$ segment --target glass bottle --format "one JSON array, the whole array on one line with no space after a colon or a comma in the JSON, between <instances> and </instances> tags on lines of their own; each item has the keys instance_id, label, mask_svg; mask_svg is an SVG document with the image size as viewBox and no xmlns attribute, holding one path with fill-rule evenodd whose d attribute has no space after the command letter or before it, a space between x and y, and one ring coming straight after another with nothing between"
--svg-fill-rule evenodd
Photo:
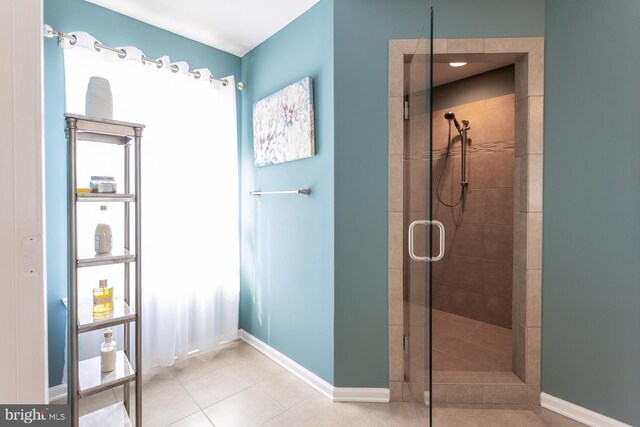
<instances>
[{"instance_id":1,"label":"glass bottle","mask_svg":"<svg viewBox=\"0 0 640 427\"><path fill-rule=\"evenodd\" d=\"M101 215L100 218L101 222L96 226L94 238L94 246L96 254L101 255L110 254L112 250L112 236L113 238L111 227L106 223L107 213L107 206L103 205L100 208Z\"/></svg>"},{"instance_id":2,"label":"glass bottle","mask_svg":"<svg viewBox=\"0 0 640 427\"><path fill-rule=\"evenodd\" d=\"M99 281L99 287L93 289L93 317L109 317L113 311L113 286L108 286L107 280L105 279Z\"/></svg>"},{"instance_id":3,"label":"glass bottle","mask_svg":"<svg viewBox=\"0 0 640 427\"><path fill-rule=\"evenodd\" d=\"M116 365L116 343L113 339L113 332L111 329L107 329L104 334L105 341L101 344L101 349L100 353L101 357L101 372L110 372L114 370Z\"/></svg>"}]
</instances>

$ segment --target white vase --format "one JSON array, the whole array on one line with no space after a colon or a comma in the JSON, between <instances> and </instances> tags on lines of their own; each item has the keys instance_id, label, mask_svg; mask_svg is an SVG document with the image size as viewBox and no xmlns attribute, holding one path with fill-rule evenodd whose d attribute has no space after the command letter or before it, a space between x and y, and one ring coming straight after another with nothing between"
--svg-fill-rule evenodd
<instances>
[{"instance_id":1,"label":"white vase","mask_svg":"<svg viewBox=\"0 0 640 427\"><path fill-rule=\"evenodd\" d=\"M94 76L90 78L86 94L85 114L89 117L108 119L113 119L113 109L112 94L109 81L103 78Z\"/></svg>"}]
</instances>

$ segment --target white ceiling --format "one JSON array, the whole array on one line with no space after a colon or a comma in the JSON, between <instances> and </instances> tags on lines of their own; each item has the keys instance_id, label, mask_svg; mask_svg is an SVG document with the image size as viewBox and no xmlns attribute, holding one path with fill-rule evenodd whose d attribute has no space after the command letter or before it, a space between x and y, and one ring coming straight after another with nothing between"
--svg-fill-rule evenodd
<instances>
[{"instance_id":1,"label":"white ceiling","mask_svg":"<svg viewBox=\"0 0 640 427\"><path fill-rule=\"evenodd\" d=\"M320 0L149 0L85 0L177 34L238 56L243 56L315 5Z\"/></svg>"}]
</instances>

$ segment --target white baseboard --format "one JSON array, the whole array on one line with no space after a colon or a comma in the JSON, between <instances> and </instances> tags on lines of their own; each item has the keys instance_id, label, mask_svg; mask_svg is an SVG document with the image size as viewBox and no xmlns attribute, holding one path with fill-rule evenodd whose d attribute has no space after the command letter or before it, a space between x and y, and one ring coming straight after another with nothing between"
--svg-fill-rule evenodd
<instances>
[{"instance_id":1,"label":"white baseboard","mask_svg":"<svg viewBox=\"0 0 640 427\"><path fill-rule=\"evenodd\" d=\"M389 402L390 393L388 388L357 388L335 387L286 356L244 330L239 330L239 337L244 341L253 347L322 394L334 401L351 402Z\"/></svg>"},{"instance_id":2,"label":"white baseboard","mask_svg":"<svg viewBox=\"0 0 640 427\"><path fill-rule=\"evenodd\" d=\"M542 407L592 427L631 427L629 425L606 416L563 400L545 393L541 393L540 398L541 405Z\"/></svg>"},{"instance_id":3,"label":"white baseboard","mask_svg":"<svg viewBox=\"0 0 640 427\"><path fill-rule=\"evenodd\" d=\"M357 388L337 387L333 387L333 402L389 402L390 396L390 391L386 388Z\"/></svg>"},{"instance_id":4,"label":"white baseboard","mask_svg":"<svg viewBox=\"0 0 640 427\"><path fill-rule=\"evenodd\" d=\"M67 395L67 384L59 384L61 385L54 386L49 388L49 402L50 402L62 399L66 399Z\"/></svg>"}]
</instances>

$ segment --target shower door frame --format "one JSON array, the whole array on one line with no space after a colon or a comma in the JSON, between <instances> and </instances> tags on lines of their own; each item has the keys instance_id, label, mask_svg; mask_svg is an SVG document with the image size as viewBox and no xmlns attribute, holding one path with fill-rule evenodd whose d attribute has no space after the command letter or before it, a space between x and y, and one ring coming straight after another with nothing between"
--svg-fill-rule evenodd
<instances>
[{"instance_id":1,"label":"shower door frame","mask_svg":"<svg viewBox=\"0 0 640 427\"><path fill-rule=\"evenodd\" d=\"M487 62L510 55L515 65L515 116L516 134L514 192L514 238L513 311L512 322L514 371L523 382L523 395L527 405L538 406L540 393L540 356L542 291L541 286L542 254L542 210L544 55L544 37L519 38L433 39L433 57L443 59L455 55L456 59L469 57L469 62L481 60ZM388 222L389 358L389 385L391 401L411 401L411 393L403 384L405 372L403 342L404 327L403 270L396 261L407 255L403 239L406 233L403 222L404 209L403 192L404 99L405 55L414 54L417 39L405 39L389 41L389 66L388 205ZM447 391L434 388L433 394Z\"/></svg>"}]
</instances>

